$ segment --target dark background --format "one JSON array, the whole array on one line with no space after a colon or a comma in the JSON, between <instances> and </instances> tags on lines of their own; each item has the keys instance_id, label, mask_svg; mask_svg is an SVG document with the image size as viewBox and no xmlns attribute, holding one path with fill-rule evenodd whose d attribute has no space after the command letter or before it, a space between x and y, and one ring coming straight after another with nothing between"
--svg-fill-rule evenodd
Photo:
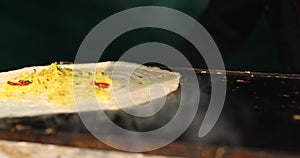
<instances>
[{"instance_id":1,"label":"dark background","mask_svg":"<svg viewBox=\"0 0 300 158\"><path fill-rule=\"evenodd\" d=\"M191 1L181 0L160 0L153 2L149 0L139 1L95 0L85 1L81 0L73 1L69 0L61 1L50 0L36 1L31 0L27 1L22 1L13 0L9 1L0 1L0 33L1 37L0 54L0 71L5 71L31 65L44 65L56 61L73 61L76 55L78 49L83 39L92 28L104 19L117 12L133 7L149 5L155 5L173 8L183 12L197 19L203 12L208 4L209 0L195 0ZM226 69L231 70L248 70L255 71L280 72L278 52L275 47L274 40L265 17L264 16L256 26L251 35L242 48L231 57L225 60ZM180 45L182 40L181 38L169 32L157 29L138 29L125 34L112 43L106 51L106 56L101 60L117 60L119 55L134 45L145 42L153 41L166 43L176 47Z\"/></svg>"}]
</instances>

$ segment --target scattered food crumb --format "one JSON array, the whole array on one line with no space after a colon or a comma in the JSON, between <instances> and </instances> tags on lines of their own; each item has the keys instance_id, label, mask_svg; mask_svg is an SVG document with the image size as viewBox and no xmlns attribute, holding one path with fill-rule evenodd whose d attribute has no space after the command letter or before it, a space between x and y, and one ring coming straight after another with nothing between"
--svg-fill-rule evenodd
<instances>
[{"instance_id":1,"label":"scattered food crumb","mask_svg":"<svg viewBox=\"0 0 300 158\"><path fill-rule=\"evenodd\" d=\"M237 79L236 82L239 83L244 83L246 81L239 79Z\"/></svg>"},{"instance_id":2,"label":"scattered food crumb","mask_svg":"<svg viewBox=\"0 0 300 158\"><path fill-rule=\"evenodd\" d=\"M288 98L291 96L288 94L284 94L281 96Z\"/></svg>"},{"instance_id":3,"label":"scattered food crumb","mask_svg":"<svg viewBox=\"0 0 300 158\"><path fill-rule=\"evenodd\" d=\"M300 120L300 115L296 114L294 114L293 117L294 120Z\"/></svg>"},{"instance_id":4,"label":"scattered food crumb","mask_svg":"<svg viewBox=\"0 0 300 158\"><path fill-rule=\"evenodd\" d=\"M225 147L221 147L217 149L216 153L215 158L223 158L224 154L225 156L226 151Z\"/></svg>"},{"instance_id":5,"label":"scattered food crumb","mask_svg":"<svg viewBox=\"0 0 300 158\"><path fill-rule=\"evenodd\" d=\"M46 131L43 133L47 134L51 134L55 133L55 130L52 128L48 128L44 130Z\"/></svg>"},{"instance_id":6,"label":"scattered food crumb","mask_svg":"<svg viewBox=\"0 0 300 158\"><path fill-rule=\"evenodd\" d=\"M31 126L24 125L20 124L16 124L15 127L16 130L21 131L31 129Z\"/></svg>"}]
</instances>

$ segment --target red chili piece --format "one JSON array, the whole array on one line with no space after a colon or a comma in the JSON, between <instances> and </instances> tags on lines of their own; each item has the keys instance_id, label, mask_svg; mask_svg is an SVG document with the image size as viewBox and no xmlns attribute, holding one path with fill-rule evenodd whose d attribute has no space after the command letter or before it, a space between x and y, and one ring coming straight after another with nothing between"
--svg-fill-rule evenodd
<instances>
[{"instance_id":1,"label":"red chili piece","mask_svg":"<svg viewBox=\"0 0 300 158\"><path fill-rule=\"evenodd\" d=\"M99 82L94 81L94 85L95 85L102 88L108 88L111 86L107 83Z\"/></svg>"},{"instance_id":2,"label":"red chili piece","mask_svg":"<svg viewBox=\"0 0 300 158\"><path fill-rule=\"evenodd\" d=\"M33 82L31 82L27 80L18 80L20 81L16 82L7 81L7 84L15 86L26 86L32 83Z\"/></svg>"}]
</instances>

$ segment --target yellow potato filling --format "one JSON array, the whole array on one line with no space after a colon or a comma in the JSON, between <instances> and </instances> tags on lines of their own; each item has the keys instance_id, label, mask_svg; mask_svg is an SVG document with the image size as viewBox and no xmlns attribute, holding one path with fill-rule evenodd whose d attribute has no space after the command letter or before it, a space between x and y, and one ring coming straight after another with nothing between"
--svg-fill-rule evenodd
<instances>
[{"instance_id":1,"label":"yellow potato filling","mask_svg":"<svg viewBox=\"0 0 300 158\"><path fill-rule=\"evenodd\" d=\"M52 63L48 68L38 72L35 69L33 73L22 72L18 77L12 79L1 85L2 90L0 93L0 99L9 99L7 98L21 99L25 96L47 96L48 101L56 105L74 105L74 90L76 90L76 95L80 95L84 98L92 97L96 95L97 99L101 101L106 101L111 99L110 91L109 93L108 89L112 86L112 80L108 74L104 72L100 71L93 71L89 69L77 69L63 68L57 65L57 63Z\"/></svg>"}]
</instances>

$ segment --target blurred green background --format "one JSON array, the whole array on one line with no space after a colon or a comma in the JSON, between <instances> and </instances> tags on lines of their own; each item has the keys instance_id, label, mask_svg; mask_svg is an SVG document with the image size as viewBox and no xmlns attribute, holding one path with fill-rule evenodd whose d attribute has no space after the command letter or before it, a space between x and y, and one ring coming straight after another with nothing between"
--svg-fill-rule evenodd
<instances>
[{"instance_id":1,"label":"blurred green background","mask_svg":"<svg viewBox=\"0 0 300 158\"><path fill-rule=\"evenodd\" d=\"M133 7L149 5L170 7L183 12L195 18L199 17L208 4L209 0L194 0L190 1L182 0L158 0L154 2L149 0L139 1L127 0L129 1L105 0L94 0L86 1L82 0L74 1L69 0L61 1L49 0L37 1L20 1L13 0L9 1L0 1L0 30L1 34L0 61L0 71L5 71L31 65L44 65L56 61L73 61L77 51L83 39L92 28L104 19L117 12ZM265 18L263 17L257 25L251 36L246 42L242 49L235 53L237 55L225 60L226 69L233 70L267 71L272 72L280 71L278 52L274 46L274 41ZM116 44L109 49L109 54L103 60L116 60L117 56L135 44L150 41L156 41L168 43L173 43L173 45L179 45L181 40L177 37L169 34L168 32L153 30L147 33L140 30L136 30L131 33L129 37L120 38Z\"/></svg>"}]
</instances>

